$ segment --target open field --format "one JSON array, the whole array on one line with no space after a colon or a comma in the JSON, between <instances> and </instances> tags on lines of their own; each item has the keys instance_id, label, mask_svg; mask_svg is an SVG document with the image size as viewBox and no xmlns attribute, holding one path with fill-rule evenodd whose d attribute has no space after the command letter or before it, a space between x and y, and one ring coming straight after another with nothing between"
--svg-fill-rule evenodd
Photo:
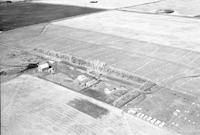
<instances>
[{"instance_id":1,"label":"open field","mask_svg":"<svg viewBox=\"0 0 200 135\"><path fill-rule=\"evenodd\" d=\"M186 17L199 17L200 13L200 8L199 10L200 4L198 0L163 0L154 3L150 3L148 4L135 6L126 8L122 8L122 10L127 11L139 12L144 13L150 13L159 14L159 9L160 10L165 9L170 9L174 11L175 12L167 14L165 13L160 13L161 14L168 15L172 15Z\"/></svg>"},{"instance_id":2,"label":"open field","mask_svg":"<svg viewBox=\"0 0 200 135\"><path fill-rule=\"evenodd\" d=\"M140 14L136 13L113 10L111 11L103 12L91 15L84 16L77 18L73 18L69 20L65 20L54 22L52 23L63 27L66 26L75 28L80 29L114 35L126 38L153 43L161 45L186 49L195 51L199 51L200 49L198 45L200 41L198 37L200 33L200 28L198 27L200 23L200 19L190 18L184 18L171 16L167 16L147 14Z\"/></svg>"},{"instance_id":3,"label":"open field","mask_svg":"<svg viewBox=\"0 0 200 135\"><path fill-rule=\"evenodd\" d=\"M136 134L146 135L147 133L151 135L170 135L175 133L167 131L164 129L160 129L153 126L137 118L132 117L126 114L121 114L121 111L117 109L97 101L93 99L71 91L71 90L65 88L38 78L27 75L23 75L11 81L2 84L2 99L1 97L2 105L2 111L1 115L3 119L2 128L2 132L4 135L11 134L15 133L23 135L30 133L35 134L62 134L83 134L88 135L97 134L101 135L102 133L106 135L114 134L117 135L128 135L138 133ZM100 118L94 118L68 105L68 103L75 99L82 99L107 109L110 113Z\"/></svg>"},{"instance_id":4,"label":"open field","mask_svg":"<svg viewBox=\"0 0 200 135\"><path fill-rule=\"evenodd\" d=\"M118 8L131 6L136 5L145 4L143 3L148 3L153 2L158 0L108 0L110 1L104 0L99 0L96 2L91 2L91 0L80 0L82 1L78 0L32 0L32 2L41 3L59 4L64 5L73 5L85 7L99 8L106 9L114 9Z\"/></svg>"},{"instance_id":5,"label":"open field","mask_svg":"<svg viewBox=\"0 0 200 135\"><path fill-rule=\"evenodd\" d=\"M41 23L47 22L58 19L79 15L96 12L98 11L102 11L101 9L97 9L81 7L74 6L60 5L43 4L37 3L33 3L15 2L17 3L12 3L4 5L0 5L0 31L5 31L20 27L36 24Z\"/></svg>"}]
</instances>

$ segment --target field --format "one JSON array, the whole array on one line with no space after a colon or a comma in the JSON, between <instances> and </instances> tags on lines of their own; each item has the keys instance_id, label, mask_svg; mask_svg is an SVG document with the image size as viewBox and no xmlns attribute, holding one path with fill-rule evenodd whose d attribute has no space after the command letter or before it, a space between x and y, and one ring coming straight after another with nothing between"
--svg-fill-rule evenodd
<instances>
[{"instance_id":1,"label":"field","mask_svg":"<svg viewBox=\"0 0 200 135\"><path fill-rule=\"evenodd\" d=\"M3 132L9 134L83 134L87 135L102 134L130 135L134 134L171 135L179 134L186 135L199 135L200 123L200 48L199 44L200 22L198 18L199 9L191 9L185 5L197 2L197 0L175 0L183 4L178 5L170 0L161 1L149 0L141 0L142 5L137 5L134 0L126 3L121 0L100 0L95 3L85 0L61 0L38 0L33 2L20 2L0 5L0 48L1 64L0 69L2 101L2 124ZM40 71L40 63L51 65ZM36 2L49 3L60 3L64 2L63 5L43 4ZM172 10L175 12L169 14L161 13L165 10ZM83 7L64 5L67 3L84 6ZM104 9L87 8L85 7L98 7ZM29 65L33 65L33 69L28 69ZM196 3L193 7L200 7ZM104 10L106 7L113 10ZM125 3L120 6L119 3ZM128 6L121 8L124 5Z\"/></svg>"},{"instance_id":2,"label":"field","mask_svg":"<svg viewBox=\"0 0 200 135\"><path fill-rule=\"evenodd\" d=\"M136 110L138 111L136 112L143 114L143 115L138 117L155 124L156 122L151 121L155 118L157 120L164 122L166 126L184 134L194 134L200 131L198 131L199 127L199 122L200 115L199 113L200 109L200 105L198 99L178 92L172 91L168 89L162 89L154 93L147 95L146 97L143 101L136 104L134 103L134 99L133 101L128 103L124 108L124 109L128 108L128 109L132 108ZM151 117L151 119L147 118ZM144 116L149 116L147 117Z\"/></svg>"},{"instance_id":3,"label":"field","mask_svg":"<svg viewBox=\"0 0 200 135\"><path fill-rule=\"evenodd\" d=\"M138 12L145 13L159 14L159 13L158 11L164 9L170 9L174 11L173 13L168 14L164 13L160 13L161 14L176 16L189 17L198 17L199 15L199 8L200 4L198 0L174 0L166 0L164 1L159 1L154 3L150 3L148 4L135 7L133 6L134 7L123 8L122 10L130 11L134 11Z\"/></svg>"},{"instance_id":4,"label":"field","mask_svg":"<svg viewBox=\"0 0 200 135\"><path fill-rule=\"evenodd\" d=\"M63 18L75 16L84 14L91 13L99 11L103 11L100 9L88 8L73 6L61 5L41 4L37 3L15 2L16 3L1 4L0 2L0 19L1 17L0 24L0 31L5 31L21 27L30 25L49 22L54 20Z\"/></svg>"},{"instance_id":5,"label":"field","mask_svg":"<svg viewBox=\"0 0 200 135\"><path fill-rule=\"evenodd\" d=\"M25 48L30 50L39 47L45 49L47 49L69 54L75 56L90 60L97 60L102 61L114 67L128 71L135 75L157 83L162 86L178 91L183 91L186 93L194 95L199 95L199 83L198 85L199 78L192 78L189 76L195 76L200 73L199 66L200 55L198 51L196 52L168 46L163 46L156 44L151 43L147 43L140 41L120 37L112 35L89 31L66 27L51 24L47 25L46 24L34 26L34 31L32 26L26 28L26 33L19 30L17 30L11 33L15 36L11 39L6 35L10 33L2 34L0 38L2 43L8 46L14 44L15 47L21 48ZM26 37L25 40L21 41L20 37ZM194 88L194 84L196 84Z\"/></svg>"}]
</instances>

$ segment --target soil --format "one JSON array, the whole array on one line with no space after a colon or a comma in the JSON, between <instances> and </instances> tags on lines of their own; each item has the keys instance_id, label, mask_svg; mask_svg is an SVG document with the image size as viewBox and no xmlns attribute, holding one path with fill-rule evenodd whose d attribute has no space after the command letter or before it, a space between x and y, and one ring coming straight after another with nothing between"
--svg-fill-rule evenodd
<instances>
[{"instance_id":1,"label":"soil","mask_svg":"<svg viewBox=\"0 0 200 135\"><path fill-rule=\"evenodd\" d=\"M86 100L80 99L74 99L74 100L69 102L68 105L69 105L79 110L80 111L85 113L95 118L99 118L103 116L104 115L106 115L109 111L106 109L101 107Z\"/></svg>"},{"instance_id":2,"label":"soil","mask_svg":"<svg viewBox=\"0 0 200 135\"><path fill-rule=\"evenodd\" d=\"M0 6L0 31L5 31L13 29L20 27L36 24L47 22L58 19L79 15L96 12L101 11L102 11L102 9L98 9L81 7L74 6L60 5L44 4L34 3L18 2L14 2L16 3L2 4Z\"/></svg>"}]
</instances>

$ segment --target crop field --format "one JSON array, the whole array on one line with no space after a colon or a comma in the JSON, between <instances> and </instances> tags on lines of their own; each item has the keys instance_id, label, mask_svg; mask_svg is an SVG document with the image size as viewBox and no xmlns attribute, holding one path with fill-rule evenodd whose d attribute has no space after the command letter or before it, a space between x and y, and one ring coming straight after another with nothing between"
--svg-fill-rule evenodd
<instances>
[{"instance_id":1,"label":"crop field","mask_svg":"<svg viewBox=\"0 0 200 135\"><path fill-rule=\"evenodd\" d=\"M37 3L33 3L17 2L18 3L13 3L1 4L0 2L0 19L1 17L0 24L0 31L5 31L13 29L20 27L36 24L41 23L47 22L58 19L75 16L78 15L90 13L99 11L103 11L101 9L97 9L91 8L81 7L62 5L42 4Z\"/></svg>"},{"instance_id":2,"label":"crop field","mask_svg":"<svg viewBox=\"0 0 200 135\"><path fill-rule=\"evenodd\" d=\"M49 50L50 49L58 51L65 53L67 53L87 59L96 60L100 60L100 61L108 63L109 65L113 65L116 67L124 69L128 71L135 71L140 67L141 67L145 64L153 59L143 56L133 53L128 52L123 50L119 50L114 48L106 47L107 46L102 47L101 45L97 45L83 42L77 42L72 45L74 46L71 46L69 41L65 43L64 47L59 48L56 44L56 48L53 43L55 41L51 42L51 41L48 42L52 44L49 46Z\"/></svg>"}]
</instances>

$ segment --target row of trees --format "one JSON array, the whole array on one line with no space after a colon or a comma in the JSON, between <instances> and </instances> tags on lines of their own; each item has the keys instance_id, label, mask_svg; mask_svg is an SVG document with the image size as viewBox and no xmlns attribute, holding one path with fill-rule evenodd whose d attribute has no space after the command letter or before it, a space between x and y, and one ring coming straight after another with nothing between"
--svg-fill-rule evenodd
<instances>
[{"instance_id":1,"label":"row of trees","mask_svg":"<svg viewBox=\"0 0 200 135\"><path fill-rule=\"evenodd\" d=\"M68 54L64 54L59 52L48 50L40 48L33 49L38 53L52 57L59 59L63 60L61 61L66 61L77 66L87 67L88 72L95 72L96 75L101 75L99 74L108 75L115 77L121 78L126 80L133 81L139 83L145 83L147 80L141 78L137 76L133 75L130 73L126 71L112 67L108 65L104 62L102 62L98 60L89 60L78 57L73 56Z\"/></svg>"}]
</instances>

